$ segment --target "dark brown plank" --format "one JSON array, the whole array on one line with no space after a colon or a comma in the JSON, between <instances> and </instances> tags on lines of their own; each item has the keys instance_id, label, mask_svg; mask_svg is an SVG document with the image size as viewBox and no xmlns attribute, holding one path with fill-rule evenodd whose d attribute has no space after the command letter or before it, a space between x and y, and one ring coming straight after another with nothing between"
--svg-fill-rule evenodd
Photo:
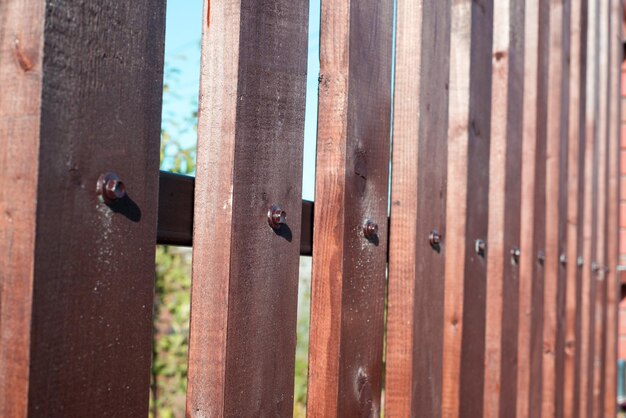
<instances>
[{"instance_id":1,"label":"dark brown plank","mask_svg":"<svg viewBox=\"0 0 626 418\"><path fill-rule=\"evenodd\" d=\"M387 235L388 227L386 223L388 192L393 1L387 0L334 1L322 2L320 56L319 119L317 156L315 220L313 258L309 368L308 417L342 417L379 415L381 408L382 369ZM364 236L364 226L368 220L378 224L378 234L368 239Z\"/></svg>"},{"instance_id":2,"label":"dark brown plank","mask_svg":"<svg viewBox=\"0 0 626 418\"><path fill-rule=\"evenodd\" d=\"M157 244L162 245L170 245L191 247L193 231L193 210L195 179L194 177L161 171L159 177L159 200L158 211ZM301 217L302 221L300 241L300 255L312 256L313 220L314 202L302 200Z\"/></svg>"},{"instance_id":3,"label":"dark brown plank","mask_svg":"<svg viewBox=\"0 0 626 418\"><path fill-rule=\"evenodd\" d=\"M532 293L530 373L529 409L528 416L541 416L543 387L543 341L544 319L544 288L546 240L546 164L548 133L548 91L553 86L549 86L550 22L550 2L539 3L538 71L537 120L537 144L535 158L535 175L533 229L533 250L529 255L534 261Z\"/></svg>"},{"instance_id":4,"label":"dark brown plank","mask_svg":"<svg viewBox=\"0 0 626 418\"><path fill-rule=\"evenodd\" d=\"M556 415L558 338L559 314L559 278L562 268L559 260L561 252L561 214L562 204L565 200L562 191L561 161L565 161L564 154L562 126L563 92L563 60L564 48L563 19L564 9L562 0L550 0L549 5L549 19L546 23L548 27L545 34L548 39L547 82L546 144L545 165L545 207L544 224L545 242L544 282L542 373L542 399L541 416L552 417Z\"/></svg>"},{"instance_id":5,"label":"dark brown plank","mask_svg":"<svg viewBox=\"0 0 626 418\"><path fill-rule=\"evenodd\" d=\"M398 5L398 20L396 50L396 73L394 95L394 137L388 306L385 407L387 416L408 416L414 414L435 417L441 416L442 362L444 263L446 248L445 207L447 152L447 124L450 33L450 2L426 2L400 1ZM430 235L435 229L440 236L441 241L438 247L430 244Z\"/></svg>"},{"instance_id":6,"label":"dark brown plank","mask_svg":"<svg viewBox=\"0 0 626 418\"><path fill-rule=\"evenodd\" d=\"M6 1L0 5L1 50L0 79L10 90L0 98L0 130L2 139L0 149L2 191L0 195L2 247L0 259L2 305L0 364L3 385L0 397L0 416L103 416L113 413L122 416L141 416L147 413L150 369L159 146L165 2L62 2ZM103 203L95 193L99 174L114 171L125 181L127 196L110 205Z\"/></svg>"},{"instance_id":7,"label":"dark brown plank","mask_svg":"<svg viewBox=\"0 0 626 418\"><path fill-rule=\"evenodd\" d=\"M607 287L606 312L606 341L605 362L606 366L604 398L604 416L609 417L616 416L617 382L617 326L619 293L619 277L617 273L617 266L619 258L619 187L619 168L621 84L622 42L623 7L620 0L612 0L610 12L611 24L610 40L609 89L609 140L607 169L608 167L608 209L607 232L607 263L608 271L606 279Z\"/></svg>"},{"instance_id":8,"label":"dark brown plank","mask_svg":"<svg viewBox=\"0 0 626 418\"><path fill-rule=\"evenodd\" d=\"M522 182L521 215L520 228L523 232L520 238L520 263L519 284L517 365L518 369L517 378L516 416L524 417L529 415L530 395L532 367L531 348L533 324L533 292L535 285L533 280L536 260L535 253L535 185L542 179L536 179L536 159L538 132L537 128L538 78L539 0L527 0L525 4L524 37L523 126L522 161Z\"/></svg>"},{"instance_id":9,"label":"dark brown plank","mask_svg":"<svg viewBox=\"0 0 626 418\"><path fill-rule=\"evenodd\" d=\"M523 37L518 35L523 32L523 21L524 13L523 2L513 0L494 4L494 34L492 65L491 146L490 152L489 193L489 218L488 233L489 255L487 265L484 407L483 417L506 417L516 406L517 323L520 222L522 120L518 117L522 110L523 54Z\"/></svg>"},{"instance_id":10,"label":"dark brown plank","mask_svg":"<svg viewBox=\"0 0 626 418\"><path fill-rule=\"evenodd\" d=\"M486 266L485 254L477 254L478 241L487 239L489 172L492 33L493 1L478 3L471 1L454 2L451 16L450 87L448 141L448 181L446 211L447 237L447 251L445 265L445 279L442 413L444 417L463 415L472 416L482 416L484 369Z\"/></svg>"},{"instance_id":11,"label":"dark brown plank","mask_svg":"<svg viewBox=\"0 0 626 418\"><path fill-rule=\"evenodd\" d=\"M257 1L251 0L223 1L205 1L199 119L198 164L195 190L193 276L187 405L187 416L291 416L293 407L293 382L300 232L303 125L305 97L308 4L302 0ZM275 203L287 212L287 222L275 230L268 223L268 211Z\"/></svg>"},{"instance_id":12,"label":"dark brown plank","mask_svg":"<svg viewBox=\"0 0 626 418\"><path fill-rule=\"evenodd\" d=\"M582 195L582 186L584 158L584 146L581 121L583 117L582 86L583 66L582 55L582 22L583 2L579 0L571 0L570 29L569 80L569 100L563 102L568 104L567 134L568 138L568 147L567 204L566 215L567 225L566 229L565 304L565 326L563 351L564 355L563 374L563 409L562 416L571 417L575 415L576 393L575 389L576 377L576 363L579 341L577 337L578 299L580 275L580 269L577 261L581 250L579 243L581 235Z\"/></svg>"}]
</instances>

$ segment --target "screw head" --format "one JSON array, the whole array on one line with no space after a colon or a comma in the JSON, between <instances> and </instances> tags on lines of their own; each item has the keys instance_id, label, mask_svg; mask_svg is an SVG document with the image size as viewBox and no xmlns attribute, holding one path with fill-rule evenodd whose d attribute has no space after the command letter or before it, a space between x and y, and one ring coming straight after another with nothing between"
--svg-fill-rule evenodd
<instances>
[{"instance_id":1,"label":"screw head","mask_svg":"<svg viewBox=\"0 0 626 418\"><path fill-rule=\"evenodd\" d=\"M537 254L537 260L539 263L539 264L543 265L545 261L545 254L544 252L540 250Z\"/></svg>"},{"instance_id":2,"label":"screw head","mask_svg":"<svg viewBox=\"0 0 626 418\"><path fill-rule=\"evenodd\" d=\"M511 261L512 259L513 264L519 264L519 261L521 253L520 249L517 247L513 247L510 252L511 256Z\"/></svg>"},{"instance_id":3,"label":"screw head","mask_svg":"<svg viewBox=\"0 0 626 418\"><path fill-rule=\"evenodd\" d=\"M286 223L287 216L285 211L277 204L273 204L268 211L268 223L272 229L279 229L282 225Z\"/></svg>"},{"instance_id":4,"label":"screw head","mask_svg":"<svg viewBox=\"0 0 626 418\"><path fill-rule=\"evenodd\" d=\"M559 261L561 265L565 265L567 262L566 256L565 254L561 254L559 258Z\"/></svg>"},{"instance_id":5,"label":"screw head","mask_svg":"<svg viewBox=\"0 0 626 418\"><path fill-rule=\"evenodd\" d=\"M481 257L485 255L486 248L486 244L484 240L480 239L477 239L475 242L475 252Z\"/></svg>"},{"instance_id":6,"label":"screw head","mask_svg":"<svg viewBox=\"0 0 626 418\"><path fill-rule=\"evenodd\" d=\"M429 237L429 242L431 246L432 247L436 249L441 245L441 236L437 229L434 229L430 232Z\"/></svg>"},{"instance_id":7,"label":"screw head","mask_svg":"<svg viewBox=\"0 0 626 418\"><path fill-rule=\"evenodd\" d=\"M103 174L99 177L97 185L97 192L106 204L111 204L120 199L124 198L126 195L125 186L124 184L115 173L110 172Z\"/></svg>"},{"instance_id":8,"label":"screw head","mask_svg":"<svg viewBox=\"0 0 626 418\"><path fill-rule=\"evenodd\" d=\"M577 265L578 267L582 267L584 264L584 260L582 256L578 256L577 261Z\"/></svg>"},{"instance_id":9,"label":"screw head","mask_svg":"<svg viewBox=\"0 0 626 418\"><path fill-rule=\"evenodd\" d=\"M370 220L367 220L364 225L363 227L363 231L364 235L367 239L371 239L377 236L378 234L378 224Z\"/></svg>"},{"instance_id":10,"label":"screw head","mask_svg":"<svg viewBox=\"0 0 626 418\"><path fill-rule=\"evenodd\" d=\"M595 273L598 272L598 271L600 268L596 262L592 262L591 265L591 271Z\"/></svg>"}]
</instances>

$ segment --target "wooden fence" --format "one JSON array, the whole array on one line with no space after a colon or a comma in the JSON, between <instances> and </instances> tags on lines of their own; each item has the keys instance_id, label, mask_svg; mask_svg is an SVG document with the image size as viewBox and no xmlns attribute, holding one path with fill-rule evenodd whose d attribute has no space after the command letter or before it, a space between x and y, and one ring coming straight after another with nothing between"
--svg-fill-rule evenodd
<instances>
[{"instance_id":1,"label":"wooden fence","mask_svg":"<svg viewBox=\"0 0 626 418\"><path fill-rule=\"evenodd\" d=\"M292 415L299 254L313 255L310 347L307 412L310 417L384 416L391 417L613 417L616 413L616 372L620 82L623 14L621 0L396 0L322 0L318 131L315 205L301 200L308 8L306 0L205 0L196 179L158 172L163 61L165 1L0 0L0 283L0 417L145 416L148 409L155 243L193 246L193 279L187 410L188 417Z\"/></svg>"}]
</instances>

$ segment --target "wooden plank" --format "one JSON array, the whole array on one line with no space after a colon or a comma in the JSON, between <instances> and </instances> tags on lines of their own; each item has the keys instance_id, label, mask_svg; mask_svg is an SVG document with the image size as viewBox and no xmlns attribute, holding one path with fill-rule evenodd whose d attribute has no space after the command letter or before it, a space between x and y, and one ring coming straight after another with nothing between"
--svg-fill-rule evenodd
<instances>
[{"instance_id":1,"label":"wooden plank","mask_svg":"<svg viewBox=\"0 0 626 418\"><path fill-rule=\"evenodd\" d=\"M448 181L446 214L448 252L446 256L445 273L443 372L442 413L444 417L463 415L481 416L483 398L485 334L486 249L477 250L487 237L489 170L491 79L491 59L493 2L489 1L480 4L470 1L459 1L452 4L451 29L450 94L448 136Z\"/></svg>"},{"instance_id":2,"label":"wooden plank","mask_svg":"<svg viewBox=\"0 0 626 418\"><path fill-rule=\"evenodd\" d=\"M497 417L516 408L516 373L517 319L519 264L520 215L522 125L519 115L522 111L523 55L523 38L517 35L523 31L523 2L513 0L494 4L494 38L492 56L492 79L491 138L489 184L489 216L488 233L489 255L487 267L484 406L483 417Z\"/></svg>"},{"instance_id":3,"label":"wooden plank","mask_svg":"<svg viewBox=\"0 0 626 418\"><path fill-rule=\"evenodd\" d=\"M579 240L581 228L581 198L582 194L581 181L583 176L584 152L584 145L581 125L583 104L582 99L582 51L582 23L583 2L579 0L571 0L570 33L569 99L568 120L568 176L567 185L566 274L565 327L563 390L563 416L568 417L575 416L576 393L575 389L576 375L577 344L579 340L577 336L577 319L580 270L577 261L580 253Z\"/></svg>"},{"instance_id":4,"label":"wooden plank","mask_svg":"<svg viewBox=\"0 0 626 418\"><path fill-rule=\"evenodd\" d=\"M191 247L193 231L193 213L195 178L190 176L161 171L159 177L159 192L157 238L157 244ZM301 209L300 255L312 256L313 219L314 203L303 199Z\"/></svg>"},{"instance_id":5,"label":"wooden plank","mask_svg":"<svg viewBox=\"0 0 626 418\"><path fill-rule=\"evenodd\" d=\"M619 256L619 204L620 194L619 190L620 120L621 88L622 41L622 26L623 14L621 0L612 0L611 5L610 61L609 70L610 74L609 87L609 131L608 164L608 185L607 258L608 273L607 278L606 321L606 347L605 358L606 366L604 400L604 416L609 417L616 416L617 404L617 346L618 324L619 278L617 271Z\"/></svg>"},{"instance_id":6,"label":"wooden plank","mask_svg":"<svg viewBox=\"0 0 626 418\"><path fill-rule=\"evenodd\" d=\"M19 0L0 3L0 79L6 87L0 98L0 137L12 139L0 141L0 310L0 416L103 416L112 410L123 416L139 416L147 414L150 372L159 143L165 8L164 2L138 2L122 5L115 2L48 2ZM126 196L107 206L95 191L100 175L108 171L117 172L125 183Z\"/></svg>"},{"instance_id":7,"label":"wooden plank","mask_svg":"<svg viewBox=\"0 0 626 418\"><path fill-rule=\"evenodd\" d=\"M517 351L518 365L516 415L520 417L529 416L531 375L532 369L531 349L533 322L533 279L536 260L535 255L534 237L535 233L535 199L537 136L538 74L538 67L539 45L538 41L539 29L539 0L526 0L525 5L524 45L523 141L522 150L522 179L521 228L520 246L521 254L520 259L518 341Z\"/></svg>"},{"instance_id":8,"label":"wooden plank","mask_svg":"<svg viewBox=\"0 0 626 418\"><path fill-rule=\"evenodd\" d=\"M381 408L382 371L387 234L388 227L386 223L388 193L393 1L335 0L322 3L321 25L319 111L314 242L313 257L309 367L309 385L307 415L313 417L379 415ZM364 226L368 220L378 224L378 234L367 239L364 233Z\"/></svg>"},{"instance_id":9,"label":"wooden plank","mask_svg":"<svg viewBox=\"0 0 626 418\"><path fill-rule=\"evenodd\" d=\"M205 3L200 93L198 159L195 193L192 302L187 409L187 416L291 416L293 407L293 383L300 232L303 125L305 99L308 4L303 0L256 1L250 0L219 0ZM268 212L273 205L279 205L287 214L287 222L274 229L268 225Z\"/></svg>"},{"instance_id":10,"label":"wooden plank","mask_svg":"<svg viewBox=\"0 0 626 418\"><path fill-rule=\"evenodd\" d=\"M606 263L606 245L607 169L607 142L608 122L607 118L608 92L608 64L609 52L608 37L610 28L609 21L609 1L599 1L599 28L600 32L598 53L599 57L598 78L598 103L596 112L597 128L597 167L596 182L597 186L596 203L597 207L594 219L596 223L595 248L594 262L598 265L595 274L595 293L592 322L594 321L592 365L593 369L592 404L592 417L603 417L602 394L603 368L602 356L606 353L603 343L603 335L606 289L605 273Z\"/></svg>"},{"instance_id":11,"label":"wooden plank","mask_svg":"<svg viewBox=\"0 0 626 418\"><path fill-rule=\"evenodd\" d=\"M545 241L543 325L542 376L542 400L541 415L547 417L555 416L556 412L557 382L556 362L557 352L558 300L560 261L559 229L560 223L560 200L562 117L563 44L563 0L551 0L549 3L548 40L547 84L546 145L545 174L545 210L544 225Z\"/></svg>"},{"instance_id":12,"label":"wooden plank","mask_svg":"<svg viewBox=\"0 0 626 418\"><path fill-rule=\"evenodd\" d=\"M587 38L586 53L585 132L584 194L585 198L583 213L583 240L581 292L581 326L580 337L581 341L580 352L580 375L579 402L578 407L580 416L590 416L590 400L591 376L589 364L591 350L590 343L592 332L590 320L591 316L592 286L592 254L594 214L594 171L596 134L596 116L595 112L596 96L597 52L596 44L598 36L598 3L594 0L589 0L587 11Z\"/></svg>"},{"instance_id":13,"label":"wooden plank","mask_svg":"<svg viewBox=\"0 0 626 418\"><path fill-rule=\"evenodd\" d=\"M387 416L409 416L411 411L417 411L426 416L441 417L443 313L444 287L444 264L446 249L446 213L445 192L446 188L448 84L450 36L450 5L446 2L426 2L419 7L413 1L400 1L398 5L398 19L396 53L396 72L394 96L394 137L388 306L385 407ZM440 244L431 244L430 237L434 230L440 235ZM429 196L420 200L417 196Z\"/></svg>"}]
</instances>

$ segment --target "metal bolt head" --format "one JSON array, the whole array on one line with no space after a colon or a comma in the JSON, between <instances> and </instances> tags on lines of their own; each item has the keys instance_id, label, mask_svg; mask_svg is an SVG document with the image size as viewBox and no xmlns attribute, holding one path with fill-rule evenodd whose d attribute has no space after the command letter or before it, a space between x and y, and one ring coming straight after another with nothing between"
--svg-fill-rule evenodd
<instances>
[{"instance_id":1,"label":"metal bolt head","mask_svg":"<svg viewBox=\"0 0 626 418\"><path fill-rule=\"evenodd\" d=\"M486 249L486 245L485 241L481 239L477 239L475 242L475 252L480 256L484 256L485 254Z\"/></svg>"},{"instance_id":2,"label":"metal bolt head","mask_svg":"<svg viewBox=\"0 0 626 418\"><path fill-rule=\"evenodd\" d=\"M364 225L363 227L363 231L364 235L367 239L371 239L375 238L378 234L378 224L370 220L367 220Z\"/></svg>"},{"instance_id":3,"label":"metal bolt head","mask_svg":"<svg viewBox=\"0 0 626 418\"><path fill-rule=\"evenodd\" d=\"M513 247L510 252L511 256L512 263L516 265L519 264L519 261L521 253L520 249L517 247Z\"/></svg>"},{"instance_id":4,"label":"metal bolt head","mask_svg":"<svg viewBox=\"0 0 626 418\"><path fill-rule=\"evenodd\" d=\"M559 261L561 265L565 265L567 261L566 256L565 254L561 254L559 258Z\"/></svg>"},{"instance_id":5,"label":"metal bolt head","mask_svg":"<svg viewBox=\"0 0 626 418\"><path fill-rule=\"evenodd\" d=\"M441 236L438 231L439 230L434 229L430 232L429 237L429 241L430 245L434 248L438 248L441 244Z\"/></svg>"},{"instance_id":6,"label":"metal bolt head","mask_svg":"<svg viewBox=\"0 0 626 418\"><path fill-rule=\"evenodd\" d=\"M584 264L584 260L582 256L579 256L577 259L577 265L578 267L582 267Z\"/></svg>"},{"instance_id":7,"label":"metal bolt head","mask_svg":"<svg viewBox=\"0 0 626 418\"><path fill-rule=\"evenodd\" d=\"M542 251L538 251L537 256L537 260L539 263L539 264L543 265L545 261L545 253Z\"/></svg>"},{"instance_id":8,"label":"metal bolt head","mask_svg":"<svg viewBox=\"0 0 626 418\"><path fill-rule=\"evenodd\" d=\"M116 201L125 197L126 193L124 184L115 173L110 172L101 175L98 180L97 187L97 192L101 197L105 203L110 204Z\"/></svg>"},{"instance_id":9,"label":"metal bolt head","mask_svg":"<svg viewBox=\"0 0 626 418\"><path fill-rule=\"evenodd\" d=\"M273 204L268 211L268 223L272 229L279 229L282 225L286 223L287 216L285 211L277 204Z\"/></svg>"},{"instance_id":10,"label":"metal bolt head","mask_svg":"<svg viewBox=\"0 0 626 418\"><path fill-rule=\"evenodd\" d=\"M592 262L591 265L591 271L595 273L598 272L599 268L598 264L596 262Z\"/></svg>"}]
</instances>

